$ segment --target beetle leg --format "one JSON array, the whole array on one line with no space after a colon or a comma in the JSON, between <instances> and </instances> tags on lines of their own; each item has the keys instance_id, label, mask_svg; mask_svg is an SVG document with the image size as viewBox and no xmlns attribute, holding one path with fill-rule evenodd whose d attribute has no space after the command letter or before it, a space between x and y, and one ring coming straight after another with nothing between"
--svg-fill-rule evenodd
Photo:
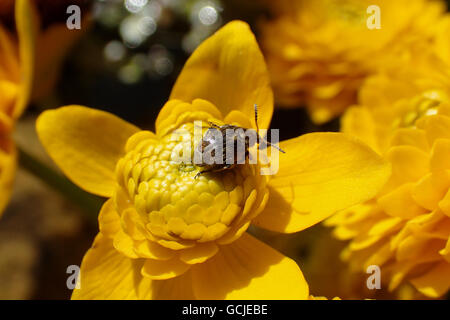
<instances>
[{"instance_id":1,"label":"beetle leg","mask_svg":"<svg viewBox=\"0 0 450 320\"><path fill-rule=\"evenodd\" d=\"M213 168L201 171L200 171L195 175L194 179L195 179L201 175L205 173L219 172L222 171L232 168L235 165L233 164L228 164L218 169L217 168Z\"/></svg>"},{"instance_id":2,"label":"beetle leg","mask_svg":"<svg viewBox=\"0 0 450 320\"><path fill-rule=\"evenodd\" d=\"M196 178L203 174L210 172L214 172L218 170L212 169L208 169L206 170L200 171L195 175L194 179L198 179Z\"/></svg>"},{"instance_id":3,"label":"beetle leg","mask_svg":"<svg viewBox=\"0 0 450 320\"><path fill-rule=\"evenodd\" d=\"M196 179L201 175L205 173L217 171L218 170L213 169L210 169L206 170L200 171L195 175L194 179Z\"/></svg>"},{"instance_id":4,"label":"beetle leg","mask_svg":"<svg viewBox=\"0 0 450 320\"><path fill-rule=\"evenodd\" d=\"M194 176L194 180L198 178L204 171L200 171Z\"/></svg>"},{"instance_id":5,"label":"beetle leg","mask_svg":"<svg viewBox=\"0 0 450 320\"><path fill-rule=\"evenodd\" d=\"M210 121L208 121L208 124L212 127L219 129L222 127Z\"/></svg>"}]
</instances>

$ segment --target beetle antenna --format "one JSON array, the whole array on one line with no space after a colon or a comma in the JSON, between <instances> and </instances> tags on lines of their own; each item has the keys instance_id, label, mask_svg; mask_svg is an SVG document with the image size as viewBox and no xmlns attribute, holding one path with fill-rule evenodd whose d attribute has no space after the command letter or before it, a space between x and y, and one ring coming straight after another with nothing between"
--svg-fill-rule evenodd
<instances>
[{"instance_id":1,"label":"beetle antenna","mask_svg":"<svg viewBox=\"0 0 450 320\"><path fill-rule=\"evenodd\" d=\"M254 104L255 120L257 136L257 141L258 145L260 143L259 139L260 139L259 133L258 118L258 107L256 103Z\"/></svg>"},{"instance_id":2,"label":"beetle antenna","mask_svg":"<svg viewBox=\"0 0 450 320\"><path fill-rule=\"evenodd\" d=\"M268 145L273 147L283 153L287 153L286 152L282 150L282 149L277 146L272 144L266 140L265 139L265 143Z\"/></svg>"},{"instance_id":3,"label":"beetle antenna","mask_svg":"<svg viewBox=\"0 0 450 320\"><path fill-rule=\"evenodd\" d=\"M212 127L219 129L221 128L221 127L213 122L209 121L208 120L208 124Z\"/></svg>"},{"instance_id":4,"label":"beetle antenna","mask_svg":"<svg viewBox=\"0 0 450 320\"><path fill-rule=\"evenodd\" d=\"M258 108L257 104L254 104L255 119L255 123L256 125L257 131L259 131L258 120Z\"/></svg>"},{"instance_id":5,"label":"beetle antenna","mask_svg":"<svg viewBox=\"0 0 450 320\"><path fill-rule=\"evenodd\" d=\"M255 117L255 121L257 130L257 141L259 145L260 141L258 140L262 139L264 143L268 146L271 146L283 153L287 153L286 152L282 150L282 149L275 145L274 145L267 141L268 140L264 138L259 135L258 117L258 108L257 104L254 104Z\"/></svg>"},{"instance_id":6,"label":"beetle antenna","mask_svg":"<svg viewBox=\"0 0 450 320\"><path fill-rule=\"evenodd\" d=\"M208 124L208 126L204 125L203 122L204 121L200 121L202 122L202 125L201 126L197 125L195 126L198 128L211 128L211 127L220 129L220 126L210 121L206 121Z\"/></svg>"}]
</instances>

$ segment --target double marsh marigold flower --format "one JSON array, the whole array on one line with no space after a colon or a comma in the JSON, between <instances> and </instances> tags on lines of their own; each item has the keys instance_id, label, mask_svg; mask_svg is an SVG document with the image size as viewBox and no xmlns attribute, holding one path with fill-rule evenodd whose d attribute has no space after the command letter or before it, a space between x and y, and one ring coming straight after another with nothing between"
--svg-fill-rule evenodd
<instances>
[{"instance_id":1,"label":"double marsh marigold flower","mask_svg":"<svg viewBox=\"0 0 450 320\"><path fill-rule=\"evenodd\" d=\"M355 104L358 90L366 77L374 73L384 64L386 59L395 59L406 52L416 43L427 42L432 38L434 28L445 9L444 1L412 0L318 0L312 1L304 0L284 1L273 1L274 20L261 23L261 40L271 76L276 99L283 107L299 107L306 104L313 121L320 124L327 121L340 114L350 105ZM380 14L380 29L369 29L367 23L377 22L370 17L376 12L368 10L369 6L378 6Z\"/></svg>"},{"instance_id":2,"label":"double marsh marigold flower","mask_svg":"<svg viewBox=\"0 0 450 320\"><path fill-rule=\"evenodd\" d=\"M246 128L255 128L253 105L259 106L261 128L268 128L273 110L273 98L263 57L247 24L234 20L199 46L187 62L174 87L170 99L157 116L155 133L144 131L106 112L79 106L70 106L42 113L37 122L38 134L46 150L69 178L85 190L108 198L99 215L99 233L81 265L79 288L74 290L72 299L309 299L308 286L297 264L246 232L250 224L281 232L297 232L321 221L337 211L373 197L385 182L390 172L389 166L367 146L341 133L316 133L281 142L280 147L287 152L281 155L279 171L273 176L260 175L260 164L239 165L231 170L196 176L201 168L173 161L170 156L179 152L182 141L179 131L192 132L196 120L233 124Z\"/></svg>"},{"instance_id":3,"label":"double marsh marigold flower","mask_svg":"<svg viewBox=\"0 0 450 320\"><path fill-rule=\"evenodd\" d=\"M362 105L348 110L343 120L343 131L356 136L367 142L392 164L392 175L382 191L373 199L337 214L328 220L327 224L336 227L334 233L339 239L351 241L342 254L354 272L364 272L369 265L380 265L382 280L389 283L389 289L394 291L400 284L409 282L421 293L432 298L442 297L450 288L450 107L450 54L445 62L437 56L443 55L440 38L436 42L414 57L414 69L409 63L389 66L381 74L371 77L361 90ZM446 28L447 42L450 29L448 23L441 26Z\"/></svg>"},{"instance_id":4,"label":"double marsh marigold flower","mask_svg":"<svg viewBox=\"0 0 450 320\"><path fill-rule=\"evenodd\" d=\"M17 28L15 35L11 34L0 22L0 215L8 202L10 195L15 174L17 154L11 135L16 120L20 117L26 106L31 92L33 72L34 34L33 24L34 18L27 0L17 0L15 8L15 16Z\"/></svg>"}]
</instances>

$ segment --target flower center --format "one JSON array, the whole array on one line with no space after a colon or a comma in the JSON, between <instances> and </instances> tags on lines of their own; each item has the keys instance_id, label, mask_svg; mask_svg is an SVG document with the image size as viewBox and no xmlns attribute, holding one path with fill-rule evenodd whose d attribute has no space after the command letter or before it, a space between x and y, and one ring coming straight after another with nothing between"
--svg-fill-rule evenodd
<instances>
[{"instance_id":1,"label":"flower center","mask_svg":"<svg viewBox=\"0 0 450 320\"><path fill-rule=\"evenodd\" d=\"M187 161L183 161L182 153L186 151L186 146L190 146L191 155L194 149L193 132L194 127L193 123L188 123L161 138L140 133L129 139L135 139L133 147L118 164L117 171L120 186L138 213L148 231L156 238L168 240L191 240L203 242L216 240L224 235L231 229L245 224L260 205L265 189L265 179L260 175L256 165L238 165L234 169L201 175L195 178L200 168ZM186 133L188 133L188 144L186 144Z\"/></svg>"}]
</instances>

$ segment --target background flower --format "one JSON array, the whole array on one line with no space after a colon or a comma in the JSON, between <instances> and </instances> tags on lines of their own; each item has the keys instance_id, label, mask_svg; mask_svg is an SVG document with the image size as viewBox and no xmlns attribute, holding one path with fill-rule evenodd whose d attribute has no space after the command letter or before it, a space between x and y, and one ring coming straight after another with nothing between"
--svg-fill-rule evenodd
<instances>
[{"instance_id":1,"label":"background flower","mask_svg":"<svg viewBox=\"0 0 450 320\"><path fill-rule=\"evenodd\" d=\"M16 152L14 144L11 138L11 134L16 120L22 113L27 104L31 91L33 73L34 57L34 32L33 23L35 18L27 0L16 2L16 11L17 30L16 34L11 34L0 23L0 215L8 202L11 193L12 185L16 168Z\"/></svg>"},{"instance_id":2,"label":"background flower","mask_svg":"<svg viewBox=\"0 0 450 320\"><path fill-rule=\"evenodd\" d=\"M329 0L309 1L298 0L294 1L277 1L272 3L275 18L261 23L261 41L271 75L276 98L280 105L294 107L307 106L313 121L317 123L323 123L342 113L350 105L355 103L358 90L365 78L384 64L386 59L395 58L408 52L409 48L417 43L426 43L431 39L436 25L445 10L445 4L440 1L417 0L411 1L343 1ZM370 30L367 26L367 21L371 14L366 11L371 4L379 6L381 14L381 29Z\"/></svg>"},{"instance_id":3,"label":"background flower","mask_svg":"<svg viewBox=\"0 0 450 320\"><path fill-rule=\"evenodd\" d=\"M64 57L73 44L87 28L89 18L87 14L83 21L81 31L75 30L68 30L65 21L67 3L60 2L58 6L52 5L51 9L59 13L62 18L57 21L51 21L47 15L49 7L44 0L33 2L26 0L6 1L0 6L0 15L2 23L0 27L0 54L2 58L0 62L0 132L1 136L0 149L2 153L0 169L0 187L2 191L0 195L0 212L2 212L9 199L15 174L17 158L15 147L11 137L17 119L21 116L31 100L38 100L48 96L56 81ZM87 1L78 1L79 6Z\"/></svg>"},{"instance_id":4,"label":"background flower","mask_svg":"<svg viewBox=\"0 0 450 320\"><path fill-rule=\"evenodd\" d=\"M389 182L375 199L345 211L327 221L327 225L336 226L334 233L339 239L351 241L341 255L350 265L353 272L364 272L367 266L374 264L382 267L382 278L389 282L389 289L393 290L406 281L411 283L420 293L432 298L442 297L450 288L450 264L449 256L450 222L447 204L449 195L448 166L450 154L449 144L450 116L450 69L448 64L439 58L446 51L440 50L443 43L439 40L408 59L413 59L415 68L408 68L408 64L388 65L383 72L370 78L361 90L362 105L348 110L343 121L343 131L357 136L369 143L392 164L393 172Z\"/></svg>"}]
</instances>

